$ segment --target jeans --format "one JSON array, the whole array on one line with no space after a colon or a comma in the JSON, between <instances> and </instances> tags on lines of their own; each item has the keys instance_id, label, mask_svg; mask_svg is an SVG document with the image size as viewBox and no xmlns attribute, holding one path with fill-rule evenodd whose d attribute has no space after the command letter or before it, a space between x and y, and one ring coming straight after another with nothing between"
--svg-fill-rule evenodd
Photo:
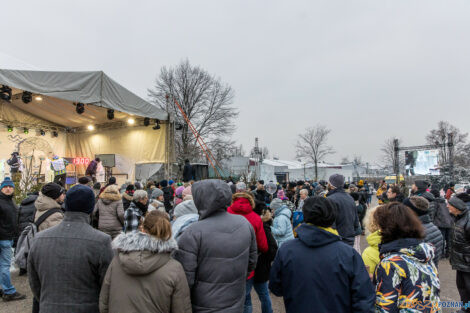
<instances>
[{"instance_id":1,"label":"jeans","mask_svg":"<svg viewBox=\"0 0 470 313\"><path fill-rule=\"evenodd\" d=\"M12 294L16 293L16 289L12 286L10 275L10 269L12 257L12 250L13 240L0 240L0 281L4 294Z\"/></svg>"},{"instance_id":2,"label":"jeans","mask_svg":"<svg viewBox=\"0 0 470 313\"><path fill-rule=\"evenodd\" d=\"M457 287L461 300L464 304L468 303L470 300L470 273L466 272L458 271L456 273L456 283ZM462 309L462 311L466 312L470 312L470 309L465 309L467 310Z\"/></svg>"},{"instance_id":3,"label":"jeans","mask_svg":"<svg viewBox=\"0 0 470 313\"><path fill-rule=\"evenodd\" d=\"M252 278L246 282L246 296L245 300L244 313L252 313L251 290L253 286L260 300L261 304L262 313L273 313L272 305L268 289L268 282L258 283L254 283L254 278Z\"/></svg>"}]
</instances>

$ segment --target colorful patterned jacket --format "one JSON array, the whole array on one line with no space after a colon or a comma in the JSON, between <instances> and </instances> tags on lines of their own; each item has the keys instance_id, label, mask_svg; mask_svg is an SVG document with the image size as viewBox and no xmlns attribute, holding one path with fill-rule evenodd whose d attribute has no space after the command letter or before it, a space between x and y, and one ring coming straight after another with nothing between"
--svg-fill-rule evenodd
<instances>
[{"instance_id":1,"label":"colorful patterned jacket","mask_svg":"<svg viewBox=\"0 0 470 313\"><path fill-rule=\"evenodd\" d=\"M376 293L376 312L385 313L431 313L440 312L439 303L440 284L437 269L433 261L434 255L434 248L430 245L419 240L410 238L411 239L400 239L380 246L380 253L381 260L375 271Z\"/></svg>"}]
</instances>

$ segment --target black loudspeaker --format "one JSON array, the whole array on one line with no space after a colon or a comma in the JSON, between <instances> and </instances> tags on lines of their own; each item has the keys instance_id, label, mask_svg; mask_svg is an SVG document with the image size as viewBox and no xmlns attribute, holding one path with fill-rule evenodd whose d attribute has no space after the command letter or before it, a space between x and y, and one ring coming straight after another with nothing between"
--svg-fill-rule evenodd
<instances>
[{"instance_id":1,"label":"black loudspeaker","mask_svg":"<svg viewBox=\"0 0 470 313\"><path fill-rule=\"evenodd\" d=\"M103 167L115 167L116 162L115 161L115 154L97 154L96 153L95 158L100 158L101 163Z\"/></svg>"}]
</instances>

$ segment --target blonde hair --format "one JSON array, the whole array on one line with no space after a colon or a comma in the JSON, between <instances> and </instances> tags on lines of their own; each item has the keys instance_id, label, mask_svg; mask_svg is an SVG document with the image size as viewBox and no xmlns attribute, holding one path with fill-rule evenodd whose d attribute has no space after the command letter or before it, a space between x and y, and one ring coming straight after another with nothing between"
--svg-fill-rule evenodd
<instances>
[{"instance_id":1,"label":"blonde hair","mask_svg":"<svg viewBox=\"0 0 470 313\"><path fill-rule=\"evenodd\" d=\"M144 219L142 226L146 233L157 238L165 241L170 239L172 235L171 229L171 225L167 214L163 212L156 210L148 212Z\"/></svg>"},{"instance_id":2,"label":"blonde hair","mask_svg":"<svg viewBox=\"0 0 470 313\"><path fill-rule=\"evenodd\" d=\"M363 224L367 231L367 235L375 232L380 229L376 221L375 220L374 215L375 211L381 206L377 206L372 208L371 208L366 211L366 214L363 220Z\"/></svg>"}]
</instances>

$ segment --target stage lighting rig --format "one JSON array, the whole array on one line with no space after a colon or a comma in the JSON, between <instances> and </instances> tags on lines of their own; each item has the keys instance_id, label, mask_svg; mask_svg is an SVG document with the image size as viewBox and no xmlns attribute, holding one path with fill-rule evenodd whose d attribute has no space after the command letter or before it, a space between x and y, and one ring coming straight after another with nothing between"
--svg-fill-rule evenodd
<instances>
[{"instance_id":1,"label":"stage lighting rig","mask_svg":"<svg viewBox=\"0 0 470 313\"><path fill-rule=\"evenodd\" d=\"M76 103L76 112L79 114L83 114L85 110L85 105L82 103Z\"/></svg>"},{"instance_id":2,"label":"stage lighting rig","mask_svg":"<svg viewBox=\"0 0 470 313\"><path fill-rule=\"evenodd\" d=\"M3 86L0 89L0 99L7 101L11 101L12 93L12 89L9 87L5 85L1 85Z\"/></svg>"},{"instance_id":3,"label":"stage lighting rig","mask_svg":"<svg viewBox=\"0 0 470 313\"><path fill-rule=\"evenodd\" d=\"M114 118L114 110L112 109L108 109L107 112L107 116L108 120L113 120Z\"/></svg>"},{"instance_id":4,"label":"stage lighting rig","mask_svg":"<svg viewBox=\"0 0 470 313\"><path fill-rule=\"evenodd\" d=\"M32 100L32 93L28 91L23 91L22 96L22 101L26 104L30 103Z\"/></svg>"},{"instance_id":5,"label":"stage lighting rig","mask_svg":"<svg viewBox=\"0 0 470 313\"><path fill-rule=\"evenodd\" d=\"M159 130L161 128L160 123L161 122L157 119L155 119L155 126L152 128L155 130Z\"/></svg>"}]
</instances>

